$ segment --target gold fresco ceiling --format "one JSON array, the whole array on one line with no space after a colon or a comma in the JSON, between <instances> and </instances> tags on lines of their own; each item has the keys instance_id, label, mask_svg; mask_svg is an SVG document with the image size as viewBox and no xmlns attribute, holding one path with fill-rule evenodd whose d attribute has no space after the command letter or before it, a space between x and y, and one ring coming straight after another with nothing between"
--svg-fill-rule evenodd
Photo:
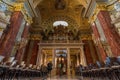
<instances>
[{"instance_id":1,"label":"gold fresco ceiling","mask_svg":"<svg viewBox=\"0 0 120 80\"><path fill-rule=\"evenodd\" d=\"M46 33L45 34L46 29L48 31L53 31L53 23L56 21L66 21L68 23L68 27L69 31L73 30L82 32L80 34L86 35L90 35L91 37L90 33L91 33L90 29L90 25L88 21L88 18L84 18L83 15L83 14L85 10L87 5L88 5L86 0L40 0L42 1L37 1L40 3L35 2L33 3L37 3L37 7L36 7L40 12L41 19L37 18L35 18L33 19L33 23L31 29L31 33L32 31L31 37L33 37L37 39L37 38L41 36L37 35L42 33L38 33L42 31L45 35ZM75 31L74 33L76 33Z\"/></svg>"},{"instance_id":2,"label":"gold fresco ceiling","mask_svg":"<svg viewBox=\"0 0 120 80\"><path fill-rule=\"evenodd\" d=\"M86 2L90 0L34 0L34 4L35 2L34 6L37 7L40 12L41 17L41 21L40 22L36 19L32 21L34 21L33 26L32 26L35 31L33 32L38 31L39 31L39 29L45 30L48 29L46 30L50 29L49 30L53 29L53 23L56 21L64 21L68 22L69 26L68 26L70 30L73 29L80 30L81 32L83 31L83 35L80 35L81 37L86 38L86 35L89 39L89 35L91 38L91 33L89 33L90 26L88 22L88 19L83 17L84 9L86 9L88 4L88 3ZM45 49L42 51L48 55L51 55L52 53L52 49ZM72 49L70 50L71 54L75 54L79 52L79 49ZM87 34L85 33L84 32L88 32ZM36 23L38 24L35 24Z\"/></svg>"},{"instance_id":3,"label":"gold fresco ceiling","mask_svg":"<svg viewBox=\"0 0 120 80\"><path fill-rule=\"evenodd\" d=\"M46 28L49 29L47 28L51 29L54 21L64 21L68 22L70 28L72 29L72 27L79 29L79 28L82 29L89 28L89 25L87 19L83 18L82 17L82 12L85 7L84 0L83 1L81 0L43 0L43 2L42 0L38 6L39 11L40 9L41 21L41 28L42 26L45 30Z\"/></svg>"}]
</instances>

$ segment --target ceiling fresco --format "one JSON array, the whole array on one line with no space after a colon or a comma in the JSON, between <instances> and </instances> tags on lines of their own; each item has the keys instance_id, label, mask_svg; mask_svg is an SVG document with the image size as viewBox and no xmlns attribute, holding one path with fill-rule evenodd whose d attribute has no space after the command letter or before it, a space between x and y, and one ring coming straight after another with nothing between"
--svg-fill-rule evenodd
<instances>
[{"instance_id":1,"label":"ceiling fresco","mask_svg":"<svg viewBox=\"0 0 120 80\"><path fill-rule=\"evenodd\" d=\"M43 29L47 29L45 28L51 29L53 27L53 23L56 21L64 21L68 22L70 29L75 28L75 29L82 28L82 29L88 27L89 27L89 25L87 21L83 17L81 14L82 14L85 8L83 4L82 4L80 0L71 0L73 1L67 0L43 0L43 2L42 0L38 6L37 6L40 12L41 18L41 24L40 24Z\"/></svg>"},{"instance_id":2,"label":"ceiling fresco","mask_svg":"<svg viewBox=\"0 0 120 80\"><path fill-rule=\"evenodd\" d=\"M95 8L94 4L96 4L96 2L92 0L33 0L34 6L34 8L40 12L39 15L41 16L37 17L34 17L33 19L33 23L31 29L32 36L39 36L39 38L41 34L41 36L45 35L50 36L46 34L50 33L49 32L54 30L53 23L56 21L66 21L68 24L68 31L72 31L74 32L74 34L78 32L80 32L80 35L78 35L82 37L89 36L91 39L90 35L91 37L91 32L89 19L90 17L93 13L94 9L91 8ZM95 0L98 2L106 2L106 0ZM74 29L76 31L73 31Z\"/></svg>"}]
</instances>

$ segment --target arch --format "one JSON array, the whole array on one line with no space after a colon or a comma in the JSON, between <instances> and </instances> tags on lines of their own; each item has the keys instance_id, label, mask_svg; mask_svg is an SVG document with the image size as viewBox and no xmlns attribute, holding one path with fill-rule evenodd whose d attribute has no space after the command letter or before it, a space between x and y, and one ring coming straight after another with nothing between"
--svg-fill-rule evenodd
<instances>
[{"instance_id":1,"label":"arch","mask_svg":"<svg viewBox=\"0 0 120 80\"><path fill-rule=\"evenodd\" d=\"M53 24L53 26L63 25L64 26L68 26L68 23L65 21L55 21Z\"/></svg>"},{"instance_id":2,"label":"arch","mask_svg":"<svg viewBox=\"0 0 120 80\"><path fill-rule=\"evenodd\" d=\"M45 28L44 29L52 28L51 29L53 28L53 23L56 21L65 21L69 24L68 28L73 29L78 29L79 25L77 24L75 20L67 16L63 16L59 15L61 16L54 16L50 17L47 19L43 21L41 25L43 25L41 26Z\"/></svg>"}]
</instances>

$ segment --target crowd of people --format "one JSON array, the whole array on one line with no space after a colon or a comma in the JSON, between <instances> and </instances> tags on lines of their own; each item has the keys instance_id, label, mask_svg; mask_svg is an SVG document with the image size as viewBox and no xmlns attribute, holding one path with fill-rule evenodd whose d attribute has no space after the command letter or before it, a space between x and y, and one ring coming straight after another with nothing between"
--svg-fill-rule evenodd
<instances>
[{"instance_id":1,"label":"crowd of people","mask_svg":"<svg viewBox=\"0 0 120 80\"><path fill-rule=\"evenodd\" d=\"M95 77L100 78L98 79L103 78L107 79L108 77L108 80L110 79L115 80L120 80L120 76L119 78L120 72L119 73L120 67L120 60L114 57L107 57L105 61L104 62L96 61L96 63L91 63L86 66L84 66L80 64L80 65L76 67L76 75L77 75L85 77L89 77L89 78L93 77L91 78Z\"/></svg>"}]
</instances>

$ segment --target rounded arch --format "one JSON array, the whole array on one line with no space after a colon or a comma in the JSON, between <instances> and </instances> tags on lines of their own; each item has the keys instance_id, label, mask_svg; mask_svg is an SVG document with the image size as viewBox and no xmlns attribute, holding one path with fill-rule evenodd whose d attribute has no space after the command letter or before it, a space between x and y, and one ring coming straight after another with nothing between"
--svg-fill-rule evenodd
<instances>
[{"instance_id":1,"label":"rounded arch","mask_svg":"<svg viewBox=\"0 0 120 80\"><path fill-rule=\"evenodd\" d=\"M65 21L56 21L53 23L53 27L56 26L60 25L67 26L68 26L68 23Z\"/></svg>"},{"instance_id":2,"label":"rounded arch","mask_svg":"<svg viewBox=\"0 0 120 80\"><path fill-rule=\"evenodd\" d=\"M67 16L63 16L59 15L61 16L54 16L50 17L47 19L43 21L41 25L43 25L41 26L45 28L43 29L51 28L52 30L53 26L53 23L56 21L65 21L69 24L68 28L73 29L78 29L79 26L75 20Z\"/></svg>"}]
</instances>

